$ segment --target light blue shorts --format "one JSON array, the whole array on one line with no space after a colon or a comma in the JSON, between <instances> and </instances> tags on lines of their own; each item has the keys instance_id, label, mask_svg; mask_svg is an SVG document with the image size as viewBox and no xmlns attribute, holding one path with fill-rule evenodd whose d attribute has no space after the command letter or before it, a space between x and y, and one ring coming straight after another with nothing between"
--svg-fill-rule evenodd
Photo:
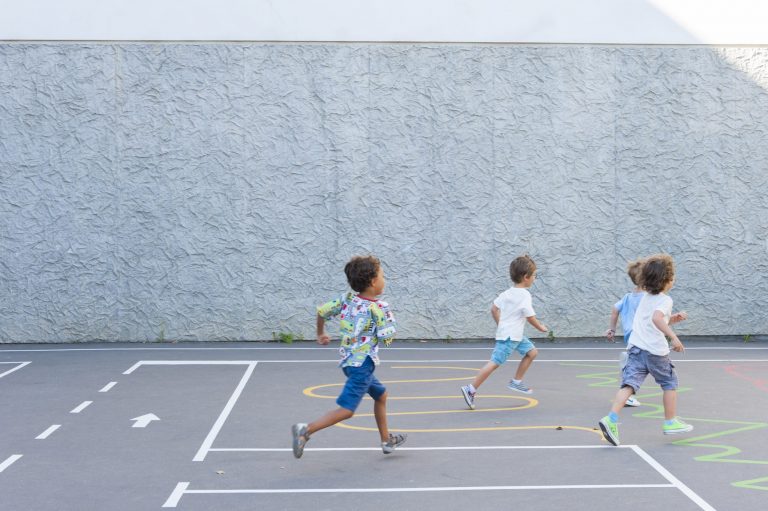
<instances>
[{"instance_id":1,"label":"light blue shorts","mask_svg":"<svg viewBox=\"0 0 768 511\"><path fill-rule=\"evenodd\" d=\"M514 341L508 338L507 340L496 340L495 347L491 357L491 362L500 365L504 364L512 353L513 351L517 351L521 356L525 356L529 352L535 348L535 346L529 338L524 337L519 341Z\"/></svg>"}]
</instances>

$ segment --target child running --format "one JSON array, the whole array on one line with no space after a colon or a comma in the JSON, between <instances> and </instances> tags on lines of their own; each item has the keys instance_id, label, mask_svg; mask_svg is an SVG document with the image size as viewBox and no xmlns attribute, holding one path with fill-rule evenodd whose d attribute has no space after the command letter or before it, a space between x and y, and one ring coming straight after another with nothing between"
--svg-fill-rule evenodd
<instances>
[{"instance_id":1,"label":"child running","mask_svg":"<svg viewBox=\"0 0 768 511\"><path fill-rule=\"evenodd\" d=\"M533 343L523 334L526 321L541 332L548 332L547 327L538 321L532 306L532 297L528 290L532 285L536 277L536 264L527 254L514 259L510 265L510 276L514 285L495 298L490 312L497 325L495 347L490 360L477 374L472 384L460 388L467 405L470 409L475 409L474 403L477 390L493 371L506 362L512 351L517 351L522 356L514 378L508 384L509 389L531 395L532 390L523 383L523 377L538 353Z\"/></svg>"},{"instance_id":2,"label":"child running","mask_svg":"<svg viewBox=\"0 0 768 511\"><path fill-rule=\"evenodd\" d=\"M628 361L623 370L621 387L615 397L610 413L598 422L606 440L616 446L620 445L618 429L618 414L630 396L638 391L648 374L652 375L663 391L663 400L665 420L662 429L664 434L677 434L691 431L694 427L676 417L678 378L669 356L670 348L666 338L670 339L671 349L677 352L684 352L684 346L669 325L687 319L687 314L683 312L672 314L673 300L666 294L674 286L675 276L674 262L668 254L658 254L647 259L643 265L640 280L641 285L646 292L641 298L633 321L631 337L628 344Z\"/></svg>"},{"instance_id":3,"label":"child running","mask_svg":"<svg viewBox=\"0 0 768 511\"><path fill-rule=\"evenodd\" d=\"M317 308L317 343L323 345L329 344L330 338L325 331L325 322L335 316L340 316L341 343L340 347L341 361L339 365L347 378L346 384L336 402L340 406L308 424L299 423L292 425L293 453L296 458L300 458L311 434L352 417L366 393L374 399L374 414L381 440L381 447L384 454L390 454L407 439L405 434L390 434L387 425L386 407L387 393L386 388L374 375L375 366L379 364L378 349L381 341L388 345L393 341L396 330L395 319L387 303L378 299L385 287L384 273L379 259L373 256L355 256L346 265L344 269L350 287L358 293L348 293Z\"/></svg>"},{"instance_id":4,"label":"child running","mask_svg":"<svg viewBox=\"0 0 768 511\"><path fill-rule=\"evenodd\" d=\"M637 307L644 293L639 284L643 262L642 258L628 263L627 269L627 273L635 287L632 292L625 294L613 307L611 313L609 327L605 334L610 342L615 342L615 330L620 317L623 331L623 340L627 346L632 330L632 325ZM641 403L634 396L630 396L624 405L631 407L638 407ZM626 364L628 357L627 350L621 352L620 361L620 370L622 371Z\"/></svg>"}]
</instances>

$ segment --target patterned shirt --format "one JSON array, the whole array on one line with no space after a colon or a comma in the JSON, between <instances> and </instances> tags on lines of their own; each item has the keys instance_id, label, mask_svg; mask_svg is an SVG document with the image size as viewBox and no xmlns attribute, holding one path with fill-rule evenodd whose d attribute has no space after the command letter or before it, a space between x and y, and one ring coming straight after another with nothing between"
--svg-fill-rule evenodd
<instances>
[{"instance_id":1,"label":"patterned shirt","mask_svg":"<svg viewBox=\"0 0 768 511\"><path fill-rule=\"evenodd\" d=\"M396 333L396 322L388 304L380 300L370 300L350 292L343 295L318 307L317 314L327 320L339 315L341 340L339 351L341 358L340 367L352 366L359 367L364 363L367 357L371 357L375 365L379 365L378 352L379 342L383 341L387 346L391 343Z\"/></svg>"}]
</instances>

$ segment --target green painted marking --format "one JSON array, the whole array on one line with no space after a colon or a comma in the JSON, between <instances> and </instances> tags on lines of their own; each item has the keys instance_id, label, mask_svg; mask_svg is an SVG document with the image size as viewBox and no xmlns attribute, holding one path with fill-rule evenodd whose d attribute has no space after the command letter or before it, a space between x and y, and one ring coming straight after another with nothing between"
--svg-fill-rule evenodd
<instances>
[{"instance_id":1,"label":"green painted marking","mask_svg":"<svg viewBox=\"0 0 768 511\"><path fill-rule=\"evenodd\" d=\"M768 428L768 423L683 417L685 421L718 424L736 425L740 427L727 429L717 432L674 441L672 444L693 447L698 447L717 450L712 453L694 457L694 461L745 464L768 465L768 460L761 460L738 458L734 458L742 453L741 449L730 445L707 443L701 443L704 441L759 429ZM664 419L663 404L655 404L647 402L648 398L663 396L663 390L638 396L642 403L642 407L650 409L646 411L636 411L631 416L641 418ZM601 381L589 384L590 387L618 386L617 369L610 372L593 373L582 375L578 375L577 378L589 379L597 379ZM764 491L768 491L768 485L760 485L755 483L768 482L768 477L754 479L729 483L734 487ZM566 366L593 367L607 367L602 366L574 363L560 363ZM678 389L678 393L688 392L692 388L682 387Z\"/></svg>"}]
</instances>

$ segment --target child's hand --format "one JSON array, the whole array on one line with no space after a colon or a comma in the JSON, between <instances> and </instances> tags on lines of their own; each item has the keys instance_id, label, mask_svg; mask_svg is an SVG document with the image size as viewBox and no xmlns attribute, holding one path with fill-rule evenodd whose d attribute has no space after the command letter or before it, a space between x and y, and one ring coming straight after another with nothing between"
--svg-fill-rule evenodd
<instances>
[{"instance_id":1,"label":"child's hand","mask_svg":"<svg viewBox=\"0 0 768 511\"><path fill-rule=\"evenodd\" d=\"M321 345L328 345L330 342L330 337L328 334L324 333L317 336L317 343Z\"/></svg>"},{"instance_id":2,"label":"child's hand","mask_svg":"<svg viewBox=\"0 0 768 511\"><path fill-rule=\"evenodd\" d=\"M685 349L681 341L676 337L671 340L671 347L672 351L679 352L683 352L686 350Z\"/></svg>"},{"instance_id":3,"label":"child's hand","mask_svg":"<svg viewBox=\"0 0 768 511\"><path fill-rule=\"evenodd\" d=\"M673 314L670 318L670 324L672 324L680 322L688 319L688 313L684 311Z\"/></svg>"},{"instance_id":4,"label":"child's hand","mask_svg":"<svg viewBox=\"0 0 768 511\"><path fill-rule=\"evenodd\" d=\"M615 330L613 329L608 329L605 334L605 335L610 342L615 342Z\"/></svg>"},{"instance_id":5,"label":"child's hand","mask_svg":"<svg viewBox=\"0 0 768 511\"><path fill-rule=\"evenodd\" d=\"M550 332L549 331L549 329L546 325L542 324L541 323L539 330L540 331L546 333Z\"/></svg>"}]
</instances>

